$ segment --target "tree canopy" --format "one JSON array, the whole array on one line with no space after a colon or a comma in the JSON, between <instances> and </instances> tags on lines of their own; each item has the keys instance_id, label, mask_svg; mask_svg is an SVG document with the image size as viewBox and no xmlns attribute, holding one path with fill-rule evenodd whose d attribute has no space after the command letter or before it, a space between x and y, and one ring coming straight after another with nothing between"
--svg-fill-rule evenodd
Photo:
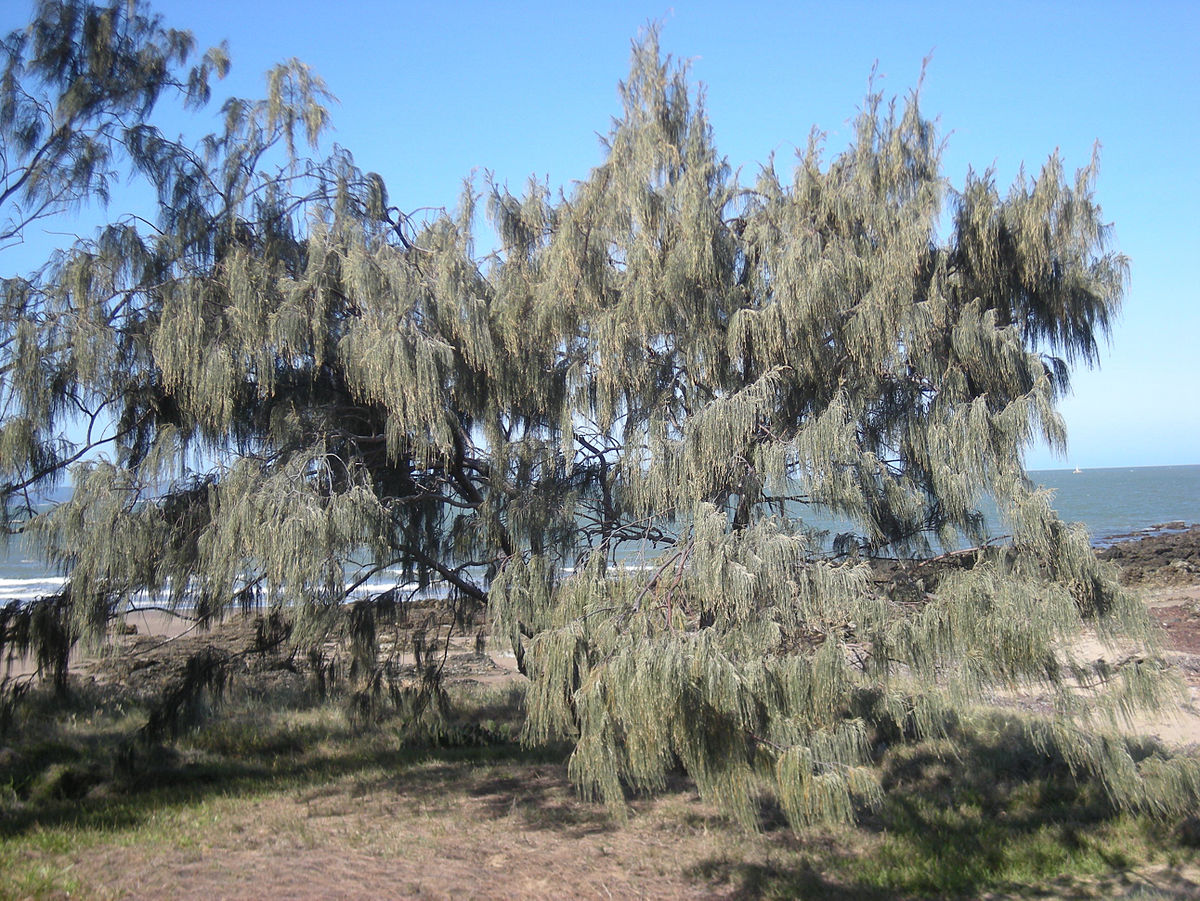
<instances>
[{"instance_id":1,"label":"tree canopy","mask_svg":"<svg viewBox=\"0 0 1200 901\"><path fill-rule=\"evenodd\" d=\"M40 271L2 283L0 477L9 515L69 577L61 595L38 602L69 640L102 630L139 598L193 609L207 621L252 602L298 618L292 641L315 642L351 601L360 620L430 588L456 611L483 608L528 675L526 740L571 742L571 776L583 790L620 807L626 787L654 790L679 766L725 811L753 825L761 792L773 794L792 823L844 818L880 791L867 765L880 736L937 734L996 691L1032 683L1054 696L1057 716L1029 727L1086 771L1099 773L1118 804L1176 806L1196 797L1200 774L1185 761L1135 762L1123 744L1104 737L1104 723L1175 696L1142 607L1094 557L1082 527L1064 525L1022 469L1030 442L1066 440L1056 406L1073 363L1092 363L1122 298L1127 261L1111 248L1093 190L1096 160L1069 179L1058 156L1002 192L988 171L951 186L939 167L942 140L913 93L895 101L871 92L858 114L850 147L833 151L815 134L785 176L770 161L746 184L718 153L700 95L650 31L637 42L602 162L567 193L533 181L521 195L488 180L468 183L455 210L413 219L391 203L381 177L360 171L346 151L316 156L328 94L299 62L272 71L265 101L227 100L222 131L188 145L151 126L146 115L168 87L200 102L225 57L213 50L185 75L191 39L163 28L139 5L42 1L34 26L7 38L0 125L6 154L0 224L12 239L37 214L101 194L117 158L159 197L154 221L126 217L55 255ZM1068 643L1086 627L1110 643L1121 663L1075 661ZM30 495L73 463L71 499L38 513ZM1008 535L988 535L982 504L995 503ZM476 252L481 206L497 247ZM400 585L364 594L364 587L398 571ZM828 537L830 517L850 525Z\"/></svg>"}]
</instances>

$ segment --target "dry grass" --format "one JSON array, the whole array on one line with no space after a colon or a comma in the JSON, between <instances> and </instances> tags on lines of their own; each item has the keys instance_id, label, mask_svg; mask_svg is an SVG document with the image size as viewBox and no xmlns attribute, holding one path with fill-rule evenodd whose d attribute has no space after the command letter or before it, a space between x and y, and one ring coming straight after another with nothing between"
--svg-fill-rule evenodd
<instances>
[{"instance_id":1,"label":"dry grass","mask_svg":"<svg viewBox=\"0 0 1200 901\"><path fill-rule=\"evenodd\" d=\"M1094 791L1066 780L1061 765L1034 753L1003 728L976 738L958 758L936 743L897 749L882 760L889 799L881 810L865 811L859 827L792 834L764 807L764 831L746 835L717 815L682 778L661 797L632 798L625 818L577 798L566 780L563 748L523 749L508 737L519 714L519 689L460 686L455 692L465 720L489 724L484 733L451 730L440 745L414 743L388 722L367 734L351 731L338 706L236 696L219 717L172 744L144 750L128 761L122 742L139 712L109 698L81 692L68 715L40 718L33 704L21 739L0 752L0 897L292 898L801 898L1048 897L1194 898L1200 890L1187 824L1159 824L1109 811Z\"/></svg>"}]
</instances>

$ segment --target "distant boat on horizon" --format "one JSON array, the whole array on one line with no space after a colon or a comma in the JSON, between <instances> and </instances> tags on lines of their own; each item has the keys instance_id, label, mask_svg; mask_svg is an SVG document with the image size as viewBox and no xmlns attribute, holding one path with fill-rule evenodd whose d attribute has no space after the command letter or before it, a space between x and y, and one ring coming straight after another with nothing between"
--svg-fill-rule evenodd
<instances>
[{"instance_id":1,"label":"distant boat on horizon","mask_svg":"<svg viewBox=\"0 0 1200 901\"><path fill-rule=\"evenodd\" d=\"M1073 470L1073 474L1082 474L1083 471L1078 467L1077 467Z\"/></svg>"}]
</instances>

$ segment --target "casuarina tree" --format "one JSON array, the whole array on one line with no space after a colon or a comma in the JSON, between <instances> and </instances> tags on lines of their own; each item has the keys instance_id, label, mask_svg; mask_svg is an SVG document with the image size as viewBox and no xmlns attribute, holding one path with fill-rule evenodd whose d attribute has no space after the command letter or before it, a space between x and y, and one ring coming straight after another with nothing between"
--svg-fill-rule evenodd
<instances>
[{"instance_id":1,"label":"casuarina tree","mask_svg":"<svg viewBox=\"0 0 1200 901\"><path fill-rule=\"evenodd\" d=\"M207 622L251 602L295 619L291 641L316 646L349 609L359 686L380 686L373 623L418 592L439 598L458 615L484 612L528 679L526 741L571 743L570 775L584 791L621 806L626 788L654 790L681 767L725 811L751 826L766 791L794 824L846 818L880 792L871 760L881 739L943 734L998 692L1034 687L1054 698L1055 717L1029 723L1034 736L1104 783L1114 803L1175 808L1195 798L1200 775L1187 761L1135 760L1105 729L1133 710L1176 697L1141 605L1093 555L1084 529L1062 523L1022 469L1031 442L1065 443L1057 405L1073 364L1094 363L1127 279L1093 195L1095 160L1070 179L1057 157L1002 192L988 171L951 186L940 168L941 139L917 101L866 97L849 147L829 152L815 135L785 177L770 162L745 184L718 154L700 95L649 33L637 43L602 163L566 194L534 181L518 196L499 183L468 183L455 211L409 218L345 152L305 156L326 122L322 84L298 62L272 72L266 101L227 101L223 130L193 145L168 139L141 116L165 87L179 82L196 98L207 75L173 76L189 45L172 32L144 28L145 11L42 3L62 49L10 37L4 109L36 97L30 112L4 117L9 192L4 221L24 222L13 202L39 141L16 142L26 120L107 141L158 197L154 214L120 220L4 286L2 474L10 515L69 577L60 595L9 613L11 635L37 645L34 610L66 640L102 630L137 598L190 609ZM60 113L104 32L78 25L98 16L162 63L134 104L97 80L97 114L75 121ZM25 496L74 462L71 499L36 515ZM1091 629L1109 646L1103 660L1076 660L1071 640ZM439 698L437 657L417 650L422 699ZM478 234L495 236L489 253L474 249ZM980 511L995 507L1003 534Z\"/></svg>"}]
</instances>

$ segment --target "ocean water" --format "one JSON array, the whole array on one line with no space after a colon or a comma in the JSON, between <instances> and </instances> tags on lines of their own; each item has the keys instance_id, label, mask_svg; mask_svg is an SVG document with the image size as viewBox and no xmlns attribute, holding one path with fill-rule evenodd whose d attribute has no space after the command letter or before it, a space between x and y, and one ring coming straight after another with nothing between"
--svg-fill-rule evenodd
<instances>
[{"instance_id":1,"label":"ocean water","mask_svg":"<svg viewBox=\"0 0 1200 901\"><path fill-rule=\"evenodd\" d=\"M1082 522L1091 532L1094 544L1101 546L1146 532L1169 523L1200 524L1200 465L1164 467L1103 468L1083 471L1061 470L1032 471L1029 476L1038 484L1053 492L1053 505L1066 522ZM0 550L0 604L13 599L28 599L53 593L64 581L61 575L53 573L18 536L12 536ZM388 571L360 589L361 593L376 593L401 584L401 573Z\"/></svg>"},{"instance_id":2,"label":"ocean water","mask_svg":"<svg viewBox=\"0 0 1200 901\"><path fill-rule=\"evenodd\" d=\"M1188 525L1200 523L1200 464L1183 466L1107 468L1080 471L1064 470L1033 471L1028 474L1037 483L1054 492L1052 504L1066 522L1083 522L1091 532L1094 544L1107 544L1113 540L1129 537L1165 524L1183 522Z\"/></svg>"}]
</instances>

